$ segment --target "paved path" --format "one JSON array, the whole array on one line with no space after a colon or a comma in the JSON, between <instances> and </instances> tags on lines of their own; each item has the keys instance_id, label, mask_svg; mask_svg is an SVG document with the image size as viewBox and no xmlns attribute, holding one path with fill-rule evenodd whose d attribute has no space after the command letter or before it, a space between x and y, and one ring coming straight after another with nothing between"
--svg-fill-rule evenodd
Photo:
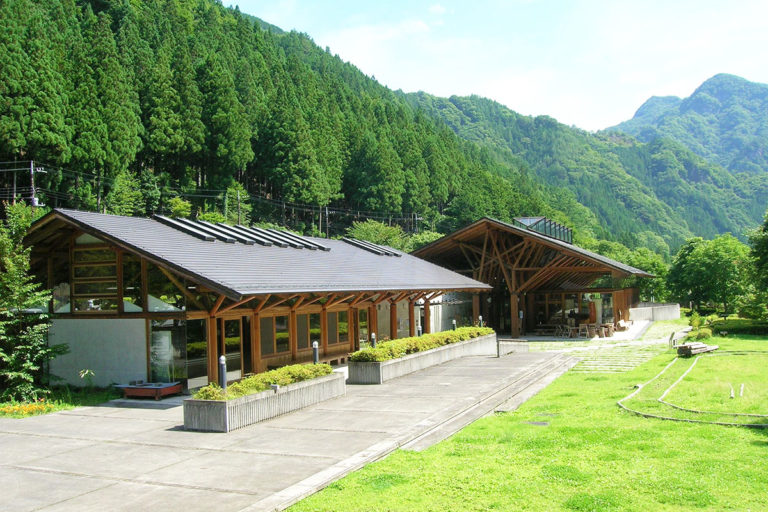
<instances>
[{"instance_id":1,"label":"paved path","mask_svg":"<svg viewBox=\"0 0 768 512\"><path fill-rule=\"evenodd\" d=\"M130 511L161 510L166 512L279 510L312 493L344 475L401 447L419 450L450 435L474 419L506 403L525 400L546 376L549 380L569 365L560 353L514 353L501 358L471 357L457 360L376 386L348 386L346 396L226 434L185 432L182 428L182 411L178 400L156 404L143 402L140 408L118 403L17 420L0 417L0 511Z\"/></svg>"}]
</instances>

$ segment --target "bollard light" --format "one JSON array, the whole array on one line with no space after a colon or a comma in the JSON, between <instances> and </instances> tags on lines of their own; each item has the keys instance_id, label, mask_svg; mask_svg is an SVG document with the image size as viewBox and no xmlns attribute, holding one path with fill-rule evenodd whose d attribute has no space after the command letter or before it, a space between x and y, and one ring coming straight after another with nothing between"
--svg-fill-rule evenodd
<instances>
[{"instance_id":1,"label":"bollard light","mask_svg":"<svg viewBox=\"0 0 768 512\"><path fill-rule=\"evenodd\" d=\"M419 325L418 328L417 333L418 331L418 336L422 336L423 332L423 329L421 325Z\"/></svg>"},{"instance_id":2,"label":"bollard light","mask_svg":"<svg viewBox=\"0 0 768 512\"><path fill-rule=\"evenodd\" d=\"M479 318L479 326L482 327L483 327L483 319L482 315L479 315L478 320Z\"/></svg>"},{"instance_id":3,"label":"bollard light","mask_svg":"<svg viewBox=\"0 0 768 512\"><path fill-rule=\"evenodd\" d=\"M319 361L319 349L317 340L312 342L313 358L313 363L318 365Z\"/></svg>"},{"instance_id":4,"label":"bollard light","mask_svg":"<svg viewBox=\"0 0 768 512\"><path fill-rule=\"evenodd\" d=\"M456 330L457 328L457 324L456 319L454 319L452 320L453 330Z\"/></svg>"},{"instance_id":5,"label":"bollard light","mask_svg":"<svg viewBox=\"0 0 768 512\"><path fill-rule=\"evenodd\" d=\"M374 349L376 346L376 334L372 332L371 335L371 345Z\"/></svg>"},{"instance_id":6,"label":"bollard light","mask_svg":"<svg viewBox=\"0 0 768 512\"><path fill-rule=\"evenodd\" d=\"M223 354L219 358L219 384L222 390L226 390L227 385L226 364L226 358Z\"/></svg>"}]
</instances>

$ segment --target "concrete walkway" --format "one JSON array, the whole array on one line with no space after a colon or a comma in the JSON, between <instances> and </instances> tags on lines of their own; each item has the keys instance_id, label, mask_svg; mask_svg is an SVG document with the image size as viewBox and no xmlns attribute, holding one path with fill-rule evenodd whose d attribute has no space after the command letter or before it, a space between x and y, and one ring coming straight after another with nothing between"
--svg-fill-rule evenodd
<instances>
[{"instance_id":1,"label":"concrete walkway","mask_svg":"<svg viewBox=\"0 0 768 512\"><path fill-rule=\"evenodd\" d=\"M226 434L186 432L182 427L182 410L179 399L160 402L115 401L100 407L90 407L18 420L0 417L0 511L128 511L161 510L167 512L280 510L334 481L400 447L421 450L455 432L473 420L498 408L509 411L576 362L560 353L514 353L500 358L472 357L457 360L376 386L348 386L346 396Z\"/></svg>"}]
</instances>

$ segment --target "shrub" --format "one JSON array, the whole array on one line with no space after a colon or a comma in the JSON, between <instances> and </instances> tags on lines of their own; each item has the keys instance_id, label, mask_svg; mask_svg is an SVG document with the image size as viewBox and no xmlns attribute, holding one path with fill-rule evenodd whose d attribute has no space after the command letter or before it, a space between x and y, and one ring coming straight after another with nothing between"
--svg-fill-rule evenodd
<instances>
[{"instance_id":1,"label":"shrub","mask_svg":"<svg viewBox=\"0 0 768 512\"><path fill-rule=\"evenodd\" d=\"M712 331L717 332L727 332L733 334L768 335L768 322L764 321L740 318L730 318L725 320L718 320L712 324Z\"/></svg>"},{"instance_id":2,"label":"shrub","mask_svg":"<svg viewBox=\"0 0 768 512\"><path fill-rule=\"evenodd\" d=\"M312 365L296 364L249 376L228 386L226 391L222 390L217 384L213 383L200 389L195 394L193 398L203 400L229 400L252 394L258 393L269 389L272 384L283 386L297 382L308 380L331 374L333 369L327 364Z\"/></svg>"},{"instance_id":3,"label":"shrub","mask_svg":"<svg viewBox=\"0 0 768 512\"><path fill-rule=\"evenodd\" d=\"M359 362L380 362L398 358L410 354L428 350L449 344L467 340L493 333L493 329L485 327L464 327L454 330L425 334L419 337L408 337L380 343L375 348L371 347L360 350L351 354L349 360Z\"/></svg>"},{"instance_id":4,"label":"shrub","mask_svg":"<svg viewBox=\"0 0 768 512\"><path fill-rule=\"evenodd\" d=\"M694 329L692 330L697 330L701 325L702 322L701 317L698 312L693 312L689 320L689 325Z\"/></svg>"},{"instance_id":5,"label":"shrub","mask_svg":"<svg viewBox=\"0 0 768 512\"><path fill-rule=\"evenodd\" d=\"M686 341L696 341L708 339L712 336L712 330L709 328L699 328L701 329L691 331L685 338Z\"/></svg>"}]
</instances>

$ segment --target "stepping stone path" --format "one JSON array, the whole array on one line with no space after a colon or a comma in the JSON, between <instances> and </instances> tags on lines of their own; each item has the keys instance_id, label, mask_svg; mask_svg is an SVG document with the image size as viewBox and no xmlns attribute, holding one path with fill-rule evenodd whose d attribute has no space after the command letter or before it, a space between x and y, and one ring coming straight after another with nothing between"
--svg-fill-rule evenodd
<instances>
[{"instance_id":1,"label":"stepping stone path","mask_svg":"<svg viewBox=\"0 0 768 512\"><path fill-rule=\"evenodd\" d=\"M668 349L668 343L666 339L659 339L655 340L649 340L599 345L575 346L569 347L557 342L530 343L530 351L557 351L565 353L582 360L570 371L585 373L619 373L629 371L633 369Z\"/></svg>"}]
</instances>

